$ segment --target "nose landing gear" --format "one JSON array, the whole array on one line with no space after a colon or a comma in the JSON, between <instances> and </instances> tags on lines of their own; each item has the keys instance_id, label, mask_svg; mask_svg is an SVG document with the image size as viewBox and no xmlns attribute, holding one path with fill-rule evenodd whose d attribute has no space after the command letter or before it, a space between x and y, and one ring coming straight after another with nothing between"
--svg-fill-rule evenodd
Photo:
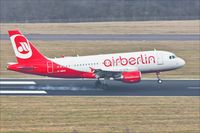
<instances>
[{"instance_id":1,"label":"nose landing gear","mask_svg":"<svg viewBox=\"0 0 200 133\"><path fill-rule=\"evenodd\" d=\"M163 81L161 80L159 76L160 74L158 71L156 74L157 76L157 80L158 78L157 82L158 84L162 84Z\"/></svg>"}]
</instances>

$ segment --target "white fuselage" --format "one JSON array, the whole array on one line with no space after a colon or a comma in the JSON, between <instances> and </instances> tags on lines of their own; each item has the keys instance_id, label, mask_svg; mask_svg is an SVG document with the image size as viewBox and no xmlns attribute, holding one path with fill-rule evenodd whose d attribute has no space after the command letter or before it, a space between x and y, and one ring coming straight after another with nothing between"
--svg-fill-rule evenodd
<instances>
[{"instance_id":1,"label":"white fuselage","mask_svg":"<svg viewBox=\"0 0 200 133\"><path fill-rule=\"evenodd\" d=\"M157 72L171 70L182 67L185 63L183 59L176 57L173 53L165 51L153 51L136 52L124 53L111 54L97 55L83 56L71 57L67 57L50 59L54 62L64 67L67 67L78 71L91 72L91 69L99 69L109 71L125 71L138 70L142 72L143 73L153 72Z\"/></svg>"}]
</instances>

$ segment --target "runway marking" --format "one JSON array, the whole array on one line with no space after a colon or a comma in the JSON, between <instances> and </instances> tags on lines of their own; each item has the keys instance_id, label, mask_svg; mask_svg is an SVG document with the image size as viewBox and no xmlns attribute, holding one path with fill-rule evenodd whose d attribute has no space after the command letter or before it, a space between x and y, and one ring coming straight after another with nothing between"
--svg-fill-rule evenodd
<instances>
[{"instance_id":1,"label":"runway marking","mask_svg":"<svg viewBox=\"0 0 200 133\"><path fill-rule=\"evenodd\" d=\"M200 87L188 87L188 89L200 89Z\"/></svg>"},{"instance_id":2,"label":"runway marking","mask_svg":"<svg viewBox=\"0 0 200 133\"><path fill-rule=\"evenodd\" d=\"M64 86L57 87L55 86L41 86L43 87L38 87L39 90L55 90L53 91L57 90L56 91L62 90L61 91L65 90L63 91L103 91L103 89L97 89L85 87L77 87L73 86L75 87L72 87L68 86L70 87ZM28 89L35 89L30 87L29 87Z\"/></svg>"},{"instance_id":3,"label":"runway marking","mask_svg":"<svg viewBox=\"0 0 200 133\"><path fill-rule=\"evenodd\" d=\"M45 91L37 91L23 90L13 90L15 91L11 90L0 90L0 94L47 94L47 92Z\"/></svg>"},{"instance_id":4,"label":"runway marking","mask_svg":"<svg viewBox=\"0 0 200 133\"><path fill-rule=\"evenodd\" d=\"M0 81L0 85L12 85L10 84L15 85L17 84L18 85L33 85L37 84L33 81Z\"/></svg>"}]
</instances>

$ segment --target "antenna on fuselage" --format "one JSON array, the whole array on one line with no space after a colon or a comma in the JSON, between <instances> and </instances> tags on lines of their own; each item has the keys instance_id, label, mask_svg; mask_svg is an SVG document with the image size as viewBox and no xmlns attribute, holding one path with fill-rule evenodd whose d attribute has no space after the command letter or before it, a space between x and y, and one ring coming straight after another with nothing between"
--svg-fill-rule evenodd
<instances>
[{"instance_id":1,"label":"antenna on fuselage","mask_svg":"<svg viewBox=\"0 0 200 133\"><path fill-rule=\"evenodd\" d=\"M74 55L72 56L77 56L76 49L73 49L73 50Z\"/></svg>"}]
</instances>

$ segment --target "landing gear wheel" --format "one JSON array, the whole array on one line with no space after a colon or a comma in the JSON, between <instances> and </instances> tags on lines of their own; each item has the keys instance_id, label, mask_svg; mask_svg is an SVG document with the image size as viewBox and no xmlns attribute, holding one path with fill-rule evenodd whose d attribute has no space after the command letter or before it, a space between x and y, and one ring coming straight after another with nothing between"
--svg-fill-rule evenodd
<instances>
[{"instance_id":1,"label":"landing gear wheel","mask_svg":"<svg viewBox=\"0 0 200 133\"><path fill-rule=\"evenodd\" d=\"M99 89L108 89L109 87L105 82L105 80L103 84L100 80L99 81L98 79L95 83L95 87Z\"/></svg>"},{"instance_id":2,"label":"landing gear wheel","mask_svg":"<svg viewBox=\"0 0 200 133\"><path fill-rule=\"evenodd\" d=\"M109 86L106 84L102 84L102 89L105 89L103 90L108 89Z\"/></svg>"},{"instance_id":3,"label":"landing gear wheel","mask_svg":"<svg viewBox=\"0 0 200 133\"><path fill-rule=\"evenodd\" d=\"M102 84L100 80L97 80L95 83L95 87L97 88L101 88Z\"/></svg>"},{"instance_id":4,"label":"landing gear wheel","mask_svg":"<svg viewBox=\"0 0 200 133\"><path fill-rule=\"evenodd\" d=\"M162 84L162 80L160 79L159 79L156 81L160 84Z\"/></svg>"},{"instance_id":5,"label":"landing gear wheel","mask_svg":"<svg viewBox=\"0 0 200 133\"><path fill-rule=\"evenodd\" d=\"M157 80L158 78L157 82L158 84L162 84L162 81L159 77L160 73L158 71L156 74L157 76Z\"/></svg>"}]
</instances>

